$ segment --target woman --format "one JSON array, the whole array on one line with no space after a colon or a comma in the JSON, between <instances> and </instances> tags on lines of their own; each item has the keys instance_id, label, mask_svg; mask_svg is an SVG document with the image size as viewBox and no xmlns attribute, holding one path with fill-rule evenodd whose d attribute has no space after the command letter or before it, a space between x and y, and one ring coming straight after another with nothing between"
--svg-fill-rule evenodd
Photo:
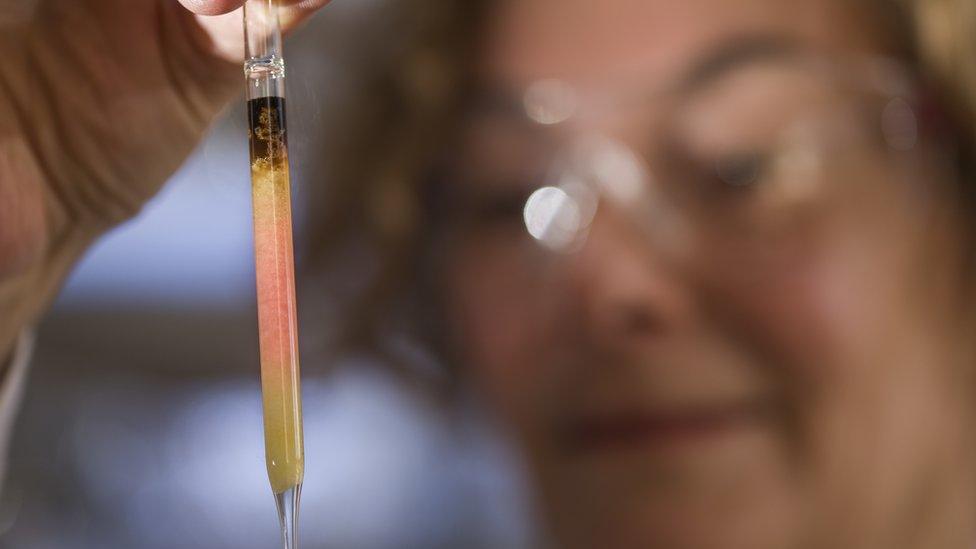
<instances>
[{"instance_id":1,"label":"woman","mask_svg":"<svg viewBox=\"0 0 976 549\"><path fill-rule=\"evenodd\" d=\"M519 445L536 486L542 515L557 547L794 548L967 548L976 540L969 184L972 184L972 35L961 32L976 23L971 2L921 2L910 6L884 0L520 0L475 2L420 2L402 7L413 32L375 79L390 96L367 95L370 117L359 118L317 246L325 259L351 228L372 238L389 263L379 282L387 297L415 289L421 304L437 306L437 321L421 328L491 407ZM4 346L35 317L72 260L103 228L131 214L181 160L237 79L194 64L189 53L230 51L233 42L213 21L188 18L165 3L53 2L19 32L3 35L10 49L24 54L2 68ZM127 51L81 79L55 86L55 78L82 78L53 49L68 39L55 25L126 17L126 28L77 37L79 47L143 43L142 54L160 62L128 65ZM167 48L186 57L161 59L141 41L133 21L158 28ZM381 283L415 274L414 285L395 292ZM230 2L183 2L198 11L233 7ZM114 93L113 111L81 110ZM378 314L358 325L376 328Z\"/></svg>"}]
</instances>

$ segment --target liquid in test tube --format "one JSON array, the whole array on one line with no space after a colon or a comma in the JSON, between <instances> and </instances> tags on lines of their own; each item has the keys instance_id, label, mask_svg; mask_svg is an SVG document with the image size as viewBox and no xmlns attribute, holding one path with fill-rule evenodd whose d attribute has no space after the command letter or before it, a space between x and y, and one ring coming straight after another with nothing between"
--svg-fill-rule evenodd
<instances>
[{"instance_id":1,"label":"liquid in test tube","mask_svg":"<svg viewBox=\"0 0 976 549\"><path fill-rule=\"evenodd\" d=\"M285 549L297 549L297 517L304 472L304 453L299 368L298 340L289 167L284 91L285 67L281 52L281 38L276 2L272 0L248 0L244 12L246 52L245 70L247 89L257 301L266 457L269 480L277 502Z\"/></svg>"}]
</instances>

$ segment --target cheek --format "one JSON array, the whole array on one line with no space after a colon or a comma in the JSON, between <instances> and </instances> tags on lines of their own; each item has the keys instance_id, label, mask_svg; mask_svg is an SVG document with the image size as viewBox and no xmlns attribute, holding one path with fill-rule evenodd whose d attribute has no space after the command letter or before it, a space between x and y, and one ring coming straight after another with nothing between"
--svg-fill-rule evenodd
<instances>
[{"instance_id":1,"label":"cheek","mask_svg":"<svg viewBox=\"0 0 976 549\"><path fill-rule=\"evenodd\" d=\"M448 317L461 357L475 386L483 392L500 413L517 425L532 422L527 416L532 409L539 409L552 385L553 351L557 348L555 331L566 324L557 321L555 307L545 305L546 286L515 269L517 258L496 257L488 248L473 247L473 251L459 253L450 261L447 273Z\"/></svg>"},{"instance_id":2,"label":"cheek","mask_svg":"<svg viewBox=\"0 0 976 549\"><path fill-rule=\"evenodd\" d=\"M951 313L935 304L938 289L924 282L924 270L949 269L947 262L935 263L923 252L933 246L908 230L884 231L872 224L850 222L826 228L815 241L759 265L754 272L762 273L748 281L725 280L724 298L727 306L735 307L771 357L774 369L795 408L796 414L815 424L823 413L854 418L889 405L909 392L936 400L942 391L948 362L947 351L956 344L933 328Z\"/></svg>"},{"instance_id":3,"label":"cheek","mask_svg":"<svg viewBox=\"0 0 976 549\"><path fill-rule=\"evenodd\" d=\"M952 246L912 222L872 219L872 211L823 228L814 244L764 264L757 279L724 280L725 303L736 303L742 317L775 357L775 374L781 378L791 421L786 429L802 477L810 481L809 503L835 525L849 524L849 532L884 528L908 501L918 500L919 481L960 469L953 456L968 455L964 425L968 397L952 364L959 344L944 327L953 312L943 286L933 281L931 274L952 271Z\"/></svg>"},{"instance_id":4,"label":"cheek","mask_svg":"<svg viewBox=\"0 0 976 549\"><path fill-rule=\"evenodd\" d=\"M928 362L939 359L947 341L929 328L952 313L931 274L951 271L953 251L945 234L939 236L918 206L919 196L897 191L894 183L887 184L887 191L866 183L827 200L801 219L782 242L760 247L713 258L719 265L735 266L748 256L745 268L720 270L708 284L718 305L735 311L733 318L742 321L778 365L783 382L807 396L836 391L848 385L885 383L903 363L919 360L924 353Z\"/></svg>"}]
</instances>

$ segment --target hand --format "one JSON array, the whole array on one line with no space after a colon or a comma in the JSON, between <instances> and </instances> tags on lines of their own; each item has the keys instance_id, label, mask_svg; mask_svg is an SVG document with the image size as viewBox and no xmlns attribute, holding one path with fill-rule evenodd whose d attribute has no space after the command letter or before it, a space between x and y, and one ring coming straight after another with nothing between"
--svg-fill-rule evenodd
<instances>
[{"instance_id":1,"label":"hand","mask_svg":"<svg viewBox=\"0 0 976 549\"><path fill-rule=\"evenodd\" d=\"M4 21L3 16L23 7L25 0L0 0L0 133L0 359L16 332L40 310L80 252L100 233L137 213L193 150L216 115L242 88L243 36L239 0L34 0L33 15L18 22ZM286 30L294 27L329 0L282 0L282 24Z\"/></svg>"}]
</instances>

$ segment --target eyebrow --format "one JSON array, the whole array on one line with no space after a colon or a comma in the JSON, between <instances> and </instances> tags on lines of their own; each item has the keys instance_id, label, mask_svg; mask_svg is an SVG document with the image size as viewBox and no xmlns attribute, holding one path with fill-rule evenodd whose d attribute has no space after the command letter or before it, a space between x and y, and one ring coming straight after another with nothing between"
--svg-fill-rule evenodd
<instances>
[{"instance_id":1,"label":"eyebrow","mask_svg":"<svg viewBox=\"0 0 976 549\"><path fill-rule=\"evenodd\" d=\"M784 60L797 57L801 51L801 45L795 40L781 35L761 34L735 36L722 41L703 55L680 77L674 90L681 94L693 94L729 73L746 65L769 60Z\"/></svg>"},{"instance_id":2,"label":"eyebrow","mask_svg":"<svg viewBox=\"0 0 976 549\"><path fill-rule=\"evenodd\" d=\"M801 56L803 48L799 42L786 36L773 34L740 34L720 41L697 58L685 72L679 75L674 85L666 85L664 89L681 96L694 94L731 72L754 63L771 60L790 60ZM475 107L474 112L497 117L521 120L525 118L521 95L511 88L505 87L490 87L477 92L472 103Z\"/></svg>"}]
</instances>

